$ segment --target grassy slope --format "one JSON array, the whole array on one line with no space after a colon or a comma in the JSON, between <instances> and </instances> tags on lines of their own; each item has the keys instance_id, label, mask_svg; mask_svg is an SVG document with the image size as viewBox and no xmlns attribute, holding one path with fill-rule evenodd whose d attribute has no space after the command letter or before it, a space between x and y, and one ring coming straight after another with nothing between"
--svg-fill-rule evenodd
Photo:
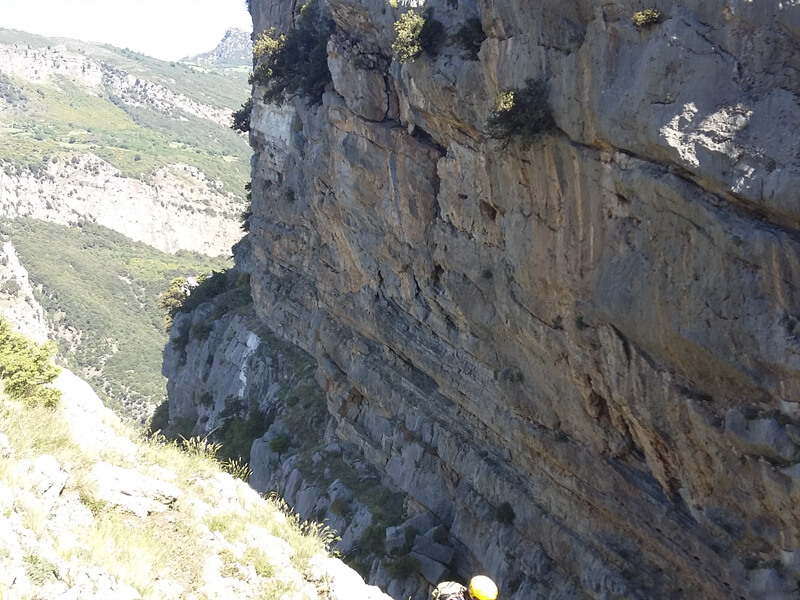
<instances>
[{"instance_id":1,"label":"grassy slope","mask_svg":"<svg viewBox=\"0 0 800 600\"><path fill-rule=\"evenodd\" d=\"M0 390L0 432L6 435L14 452L8 456L0 455L0 489L11 494L12 504L0 516L0 527L18 521L16 537L25 536L24 569L36 592L48 590L45 586L57 577L74 586L77 573L97 566L136 590L145 598L160 598L156 584L159 579L173 580L183 588L182 597L192 593L201 598L207 598L203 585L210 558L216 557L220 572L265 600L278 600L293 594L298 576L313 582L324 598L326 579L312 574L311 558L326 553L334 534L319 524L301 522L283 503L271 498L261 498L243 483L218 478L222 466L215 458L215 448L195 439L185 444L166 443L163 438L138 439L135 457L120 453L114 445L98 455L79 446L65 427L59 408L49 409L39 405L9 400ZM170 481L184 493L164 514L153 513L144 520L99 499L91 470L99 459L160 478L171 472ZM26 474L29 466L22 461L32 461L47 453L63 465L70 464L69 476L57 502L62 508L82 504L93 513L90 520L66 521L64 515L75 512L42 510L41 492ZM261 530L286 541L293 550L289 565L277 567L265 552L264 542L247 534ZM0 568L16 567L14 555L0 544ZM59 544L67 528L78 544ZM111 421L100 425L105 431L112 426L125 435L124 429ZM11 591L0 581L0 599ZM219 533L211 542L206 539L209 530ZM230 550L232 542L239 545L236 555ZM295 570L300 573L293 579L286 575ZM18 539L7 539L10 548ZM65 573L67 563L74 572Z\"/></svg>"},{"instance_id":2,"label":"grassy slope","mask_svg":"<svg viewBox=\"0 0 800 600\"><path fill-rule=\"evenodd\" d=\"M186 253L167 255L98 225L88 224L79 229L28 219L19 219L0 226L14 244L35 285L40 286L39 300L50 316L60 315L59 325L80 329L82 335L75 348L62 338L60 342L61 355L72 369L83 374L97 389L104 391L112 406L119 409L121 403L128 407L123 413L139 416L131 404L159 404L165 395L164 380L161 374L161 354L168 337L164 330L164 316L156 305L159 294L167 289L170 279L179 276L194 275L227 268L230 262ZM102 372L92 374L101 365Z\"/></svg>"},{"instance_id":3,"label":"grassy slope","mask_svg":"<svg viewBox=\"0 0 800 600\"><path fill-rule=\"evenodd\" d=\"M107 160L128 176L145 178L158 167L179 162L199 167L211 179L224 182L223 191L244 200L244 186L249 177L250 149L245 139L227 128L188 114L170 116L145 108L126 105L109 90L97 96L63 77L48 84L35 84L0 75L0 94L16 108L15 112L0 118L0 157L22 165L41 163L54 154L92 152ZM45 38L26 33L0 29L0 43L25 43L35 47L62 45L112 67L157 84L202 103L231 111L238 109L249 95L246 69L208 70L178 63L167 63L130 51L69 40Z\"/></svg>"}]
</instances>

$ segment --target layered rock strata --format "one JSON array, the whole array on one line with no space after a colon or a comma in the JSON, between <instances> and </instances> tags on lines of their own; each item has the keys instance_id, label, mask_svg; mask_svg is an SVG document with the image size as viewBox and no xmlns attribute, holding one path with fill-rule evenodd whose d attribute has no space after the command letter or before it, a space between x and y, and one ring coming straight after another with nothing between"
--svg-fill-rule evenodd
<instances>
[{"instance_id":1,"label":"layered rock strata","mask_svg":"<svg viewBox=\"0 0 800 600\"><path fill-rule=\"evenodd\" d=\"M239 105L233 99L228 106L215 97L175 79L160 74L158 60L149 64L126 59L124 53L72 40L61 40L45 47L48 39L29 36L37 44L0 42L0 115L4 137L20 142L5 149L0 157L0 213L5 217L27 216L72 225L89 219L165 252L193 251L216 256L229 254L231 245L240 240L241 189L232 189L218 173L203 172L204 164L187 155L168 164L159 157L153 169L137 176L124 171L124 155L131 150L128 141L118 140L122 153L115 161L95 147L108 143L108 137L96 137L91 129L115 131L136 127L152 141L163 140L165 123L185 123L187 138L175 139L178 128L167 127L168 143L177 149L201 130L214 133L201 134L198 153L210 151L231 125L231 108ZM70 109L97 110L104 97L108 99L107 111L89 115L85 131L62 114L67 101ZM227 143L221 161L232 164L247 153L232 156L243 149ZM141 146L128 157L135 163L162 151ZM210 137L215 142L204 148L203 138ZM36 106L48 99L47 109ZM93 109L78 99L88 99ZM7 31L2 39L15 37ZM34 130L44 126L45 134ZM66 132L58 129L68 124ZM38 101L26 97L34 94Z\"/></svg>"},{"instance_id":2,"label":"layered rock strata","mask_svg":"<svg viewBox=\"0 0 800 600\"><path fill-rule=\"evenodd\" d=\"M264 89L255 88L251 138L256 154L253 161L252 280L256 310L271 329L315 356L339 436L362 447L363 456L444 523L460 545L454 568L463 576L480 569L496 578L506 598L796 598L800 573L800 434L798 185L800 181L800 58L800 6L772 1L657 2L661 22L638 28L631 20L640 3L443 1L327 0L325 7L337 25L327 47L333 81L319 104L295 97L279 108L261 102ZM486 120L499 93L544 78L557 130L527 150L486 138ZM395 20L413 6L443 23L446 35L440 52L401 64L391 59ZM291 28L297 3L251 0L255 31ZM461 27L474 17L485 36L477 55L454 40Z\"/></svg>"}]
</instances>

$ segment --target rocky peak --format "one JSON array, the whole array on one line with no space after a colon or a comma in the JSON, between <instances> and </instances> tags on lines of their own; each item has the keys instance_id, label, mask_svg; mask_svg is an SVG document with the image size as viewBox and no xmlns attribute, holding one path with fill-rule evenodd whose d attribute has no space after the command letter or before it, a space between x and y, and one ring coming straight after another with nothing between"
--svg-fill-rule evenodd
<instances>
[{"instance_id":1,"label":"rocky peak","mask_svg":"<svg viewBox=\"0 0 800 600\"><path fill-rule=\"evenodd\" d=\"M223 67L242 66L252 66L252 44L250 32L235 28L227 30L219 44L211 51L182 59L182 62L203 65Z\"/></svg>"}]
</instances>

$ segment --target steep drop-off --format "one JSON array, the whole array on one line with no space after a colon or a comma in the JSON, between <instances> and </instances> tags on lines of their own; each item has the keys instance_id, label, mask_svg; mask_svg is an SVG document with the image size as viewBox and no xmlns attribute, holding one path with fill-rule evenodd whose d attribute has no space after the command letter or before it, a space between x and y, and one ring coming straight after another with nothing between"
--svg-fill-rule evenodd
<instances>
[{"instance_id":1,"label":"steep drop-off","mask_svg":"<svg viewBox=\"0 0 800 600\"><path fill-rule=\"evenodd\" d=\"M168 379L169 402L158 409L150 426L170 436L199 436L221 445L220 456L247 460L252 470L249 484L259 492L276 492L303 518L325 523L339 534L331 547L373 584L387 590L394 598L429 600L427 579L414 573L422 570L430 580L442 577L455 554L444 529L429 512L409 499L362 457L358 447L337 438L335 418L326 410L325 398L314 377L316 369L313 358L270 333L256 317L250 302L242 304L244 290L240 285L198 303L193 310L176 314L169 343L164 350L164 374Z\"/></svg>"},{"instance_id":2,"label":"steep drop-off","mask_svg":"<svg viewBox=\"0 0 800 600\"><path fill-rule=\"evenodd\" d=\"M643 7L638 2L537 2L326 0L336 28L326 47L333 80L320 105L297 97L280 107L263 103L264 88L255 88L251 136L253 147L252 284L256 310L271 329L315 355L339 436L360 446L368 460L445 524L462 546L452 566L463 576L480 569L496 578L506 598L795 598L800 574L800 437L798 185L800 181L800 6L772 1L657 2L662 21L638 28L630 18ZM528 149L487 139L485 125L499 93L545 79L557 130ZM441 51L401 64L391 59L396 20L413 5L445 26ZM251 0L255 32L292 27L294 2ZM454 40L469 18L477 18L484 38L477 53Z\"/></svg>"}]
</instances>

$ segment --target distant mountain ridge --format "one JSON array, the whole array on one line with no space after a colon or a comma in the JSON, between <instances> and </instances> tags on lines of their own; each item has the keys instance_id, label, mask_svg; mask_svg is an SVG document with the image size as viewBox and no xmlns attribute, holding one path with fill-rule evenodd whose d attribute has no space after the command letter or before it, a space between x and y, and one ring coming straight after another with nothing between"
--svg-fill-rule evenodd
<instances>
[{"instance_id":1,"label":"distant mountain ridge","mask_svg":"<svg viewBox=\"0 0 800 600\"><path fill-rule=\"evenodd\" d=\"M180 62L206 66L225 67L234 67L239 66L248 67L252 66L252 42L250 32L235 28L227 29L223 38L215 49L208 52L184 58Z\"/></svg>"},{"instance_id":2,"label":"distant mountain ridge","mask_svg":"<svg viewBox=\"0 0 800 600\"><path fill-rule=\"evenodd\" d=\"M238 109L248 94L247 73L242 70L164 62L127 50L62 38L48 38L17 31L0 29L0 213L6 217L29 216L71 225L83 219L96 222L167 252L190 250L212 255L228 254L231 245L240 238L239 215L243 212L251 151L243 137L230 129L232 111Z\"/></svg>"}]
</instances>

